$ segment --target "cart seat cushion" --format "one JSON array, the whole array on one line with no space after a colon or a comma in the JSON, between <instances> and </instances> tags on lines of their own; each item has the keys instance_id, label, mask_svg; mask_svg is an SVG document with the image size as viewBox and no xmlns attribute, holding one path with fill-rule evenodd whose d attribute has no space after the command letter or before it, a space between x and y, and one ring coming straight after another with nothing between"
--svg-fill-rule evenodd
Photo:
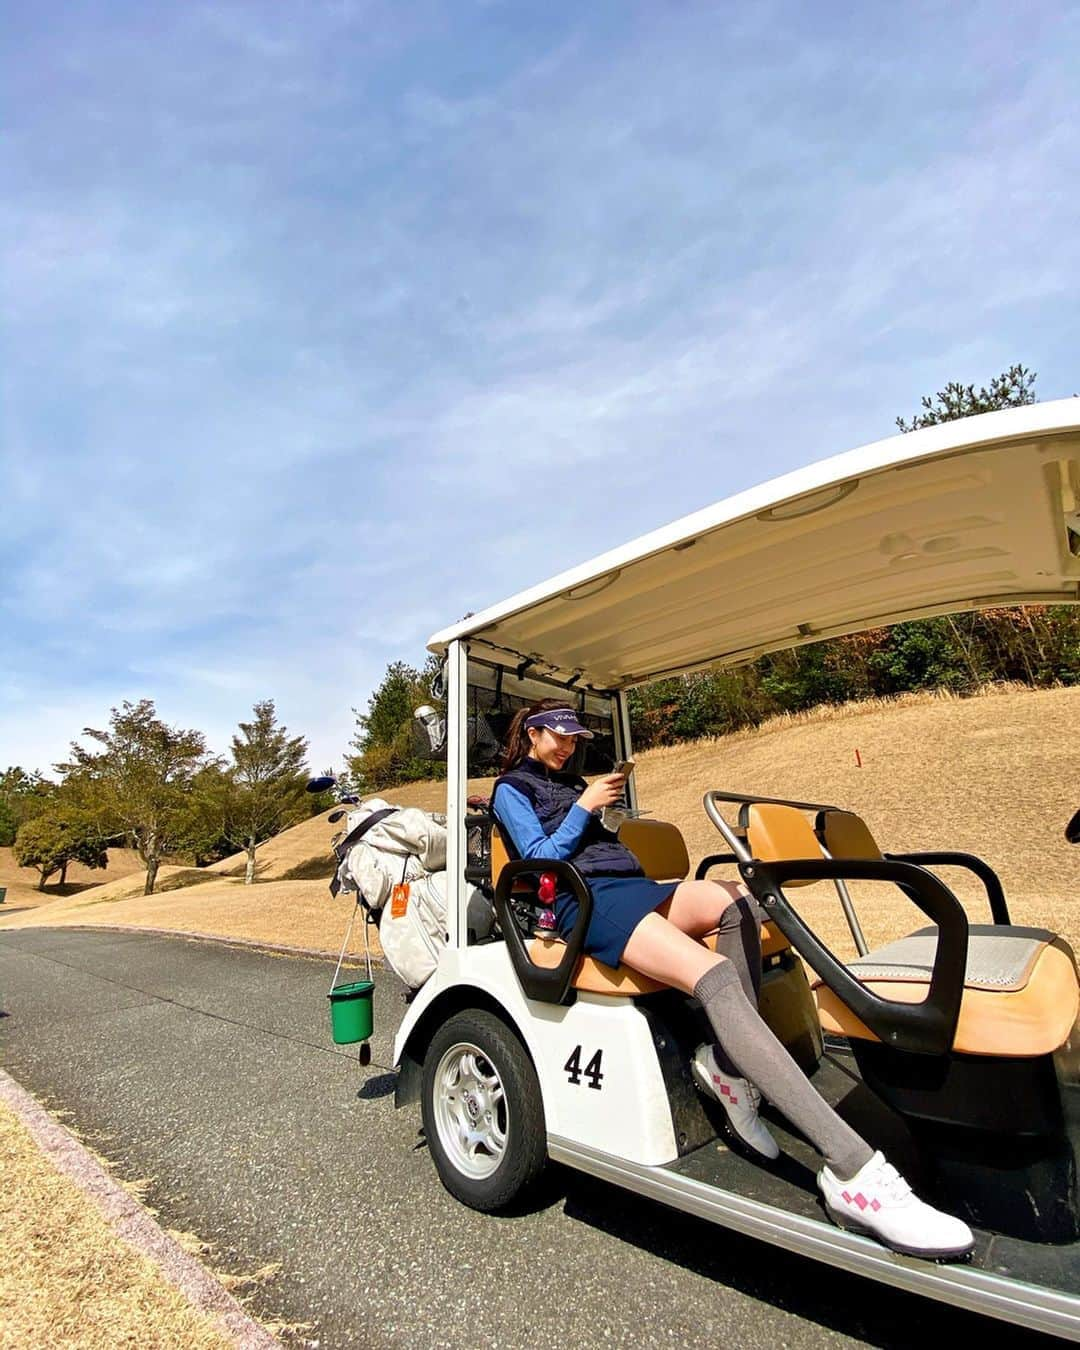
<instances>
[{"instance_id":1,"label":"cart seat cushion","mask_svg":"<svg viewBox=\"0 0 1080 1350\"><path fill-rule=\"evenodd\" d=\"M1044 948L1055 940L1055 934L1047 930L1014 926L1003 928L990 925L970 925L965 982L965 988L1012 993L1026 987L1036 963ZM937 926L929 926L872 952L850 964L850 969L862 982L898 980L929 983L937 945Z\"/></svg>"},{"instance_id":2,"label":"cart seat cushion","mask_svg":"<svg viewBox=\"0 0 1080 1350\"><path fill-rule=\"evenodd\" d=\"M830 809L821 811L817 815L814 829L831 858L881 860L883 855L868 827L861 817L851 812Z\"/></svg>"},{"instance_id":3,"label":"cart seat cushion","mask_svg":"<svg viewBox=\"0 0 1080 1350\"><path fill-rule=\"evenodd\" d=\"M1030 1057L1053 1052L1067 1041L1080 1011L1080 996L1073 953L1066 943L1047 930L972 924L970 931L967 973L953 1049L959 1053L1013 1057ZM926 997L936 942L936 928L926 928L850 963L849 970L879 997L910 1004L922 1002ZM818 979L813 986L823 1030L868 1041L879 1039Z\"/></svg>"},{"instance_id":4,"label":"cart seat cushion","mask_svg":"<svg viewBox=\"0 0 1080 1350\"><path fill-rule=\"evenodd\" d=\"M620 830L619 838L637 857L647 878L660 881L683 880L690 872L690 862L686 844L678 827L668 822L642 818L625 821ZM498 826L494 826L491 835L491 872L493 881L497 880L502 868L509 860L509 854ZM528 881L518 885L528 889Z\"/></svg>"},{"instance_id":5,"label":"cart seat cushion","mask_svg":"<svg viewBox=\"0 0 1080 1350\"><path fill-rule=\"evenodd\" d=\"M820 844L805 814L797 808L783 804L751 803L745 813L747 844L753 857L763 862L787 860L821 860L823 856ZM785 888L812 884L810 880L792 879L784 883Z\"/></svg>"},{"instance_id":6,"label":"cart seat cushion","mask_svg":"<svg viewBox=\"0 0 1080 1350\"><path fill-rule=\"evenodd\" d=\"M504 866L511 860L500 828L496 823L491 829L490 844L491 874L493 883L497 881Z\"/></svg>"},{"instance_id":7,"label":"cart seat cushion","mask_svg":"<svg viewBox=\"0 0 1080 1350\"><path fill-rule=\"evenodd\" d=\"M608 966L587 955L579 959L572 980L572 987L579 991L625 997L632 997L657 992L666 986L622 964L615 968ZM561 938L553 935L533 939L527 945L530 958L536 965L545 968L554 968L560 963L566 947ZM770 957L789 947L787 940L775 925L770 922L762 926L761 933L764 959ZM715 950L716 938L715 933L705 938L705 944Z\"/></svg>"},{"instance_id":8,"label":"cart seat cushion","mask_svg":"<svg viewBox=\"0 0 1080 1350\"><path fill-rule=\"evenodd\" d=\"M658 992L667 986L621 964L617 967L608 966L589 956L582 956L578 961L571 982L574 989L585 992L631 997ZM527 945L530 958L535 965L548 970L558 966L565 952L565 943L558 937L532 939Z\"/></svg>"},{"instance_id":9,"label":"cart seat cushion","mask_svg":"<svg viewBox=\"0 0 1080 1350\"><path fill-rule=\"evenodd\" d=\"M690 872L690 861L686 845L679 828L669 822L643 818L626 820L619 830L619 840L636 855L647 878L659 881L683 880Z\"/></svg>"}]
</instances>

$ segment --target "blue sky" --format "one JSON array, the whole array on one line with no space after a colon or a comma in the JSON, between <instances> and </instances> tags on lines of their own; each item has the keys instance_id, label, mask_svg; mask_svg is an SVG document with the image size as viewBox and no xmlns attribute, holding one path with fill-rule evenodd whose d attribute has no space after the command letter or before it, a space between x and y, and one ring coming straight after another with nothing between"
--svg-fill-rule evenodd
<instances>
[{"instance_id":1,"label":"blue sky","mask_svg":"<svg viewBox=\"0 0 1080 1350\"><path fill-rule=\"evenodd\" d=\"M421 660L429 632L647 529L776 474L880 437L948 379L982 382L1016 360L1035 368L1043 400L1080 390L1080 7L1075 4L633 3L184 3L10 3L0 37L3 137L0 441L0 762L48 769L85 725L101 726L120 700L152 697L169 723L202 728L217 751L257 698L273 697L288 728L308 736L317 768L340 758L361 707L391 659Z\"/></svg>"}]
</instances>

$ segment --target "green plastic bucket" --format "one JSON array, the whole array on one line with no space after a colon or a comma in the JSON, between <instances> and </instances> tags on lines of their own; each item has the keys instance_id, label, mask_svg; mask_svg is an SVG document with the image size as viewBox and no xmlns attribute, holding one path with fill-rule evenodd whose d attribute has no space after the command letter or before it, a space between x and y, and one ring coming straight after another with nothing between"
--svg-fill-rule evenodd
<instances>
[{"instance_id":1,"label":"green plastic bucket","mask_svg":"<svg viewBox=\"0 0 1080 1350\"><path fill-rule=\"evenodd\" d=\"M332 1038L335 1044L349 1044L369 1039L373 1031L373 1003L374 981L363 980L339 985L332 989L328 995L330 1003Z\"/></svg>"}]
</instances>

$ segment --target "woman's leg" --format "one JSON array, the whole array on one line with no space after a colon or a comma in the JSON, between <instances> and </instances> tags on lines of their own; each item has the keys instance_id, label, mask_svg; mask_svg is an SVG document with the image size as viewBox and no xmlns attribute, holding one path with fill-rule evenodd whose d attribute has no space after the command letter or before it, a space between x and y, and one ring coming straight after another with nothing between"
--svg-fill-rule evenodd
<instances>
[{"instance_id":1,"label":"woman's leg","mask_svg":"<svg viewBox=\"0 0 1080 1350\"><path fill-rule=\"evenodd\" d=\"M838 1224L871 1234L898 1251L934 1257L963 1255L974 1246L973 1234L964 1222L936 1210L914 1197L906 1182L822 1099L748 999L733 961L713 954L657 912L647 915L635 928L623 954L626 964L693 994L701 1002L716 1035L745 1075L815 1146L828 1163L818 1177L828 1212ZM739 1136L764 1155L776 1157L775 1143L757 1117L756 1108L719 1098Z\"/></svg>"},{"instance_id":2,"label":"woman's leg","mask_svg":"<svg viewBox=\"0 0 1080 1350\"><path fill-rule=\"evenodd\" d=\"M657 911L645 916L634 929L622 955L623 962L632 968L691 995L698 982L717 961L717 955Z\"/></svg>"},{"instance_id":3,"label":"woman's leg","mask_svg":"<svg viewBox=\"0 0 1080 1350\"><path fill-rule=\"evenodd\" d=\"M718 961L700 980L694 991L709 1017L710 1022L748 1078L811 1141L827 1162L817 1178L829 1214L837 1224L873 1235L900 1252L931 1257L961 1256L974 1247L973 1233L963 1221L923 1203L880 1152L876 1152L820 1097L748 1001L730 961Z\"/></svg>"},{"instance_id":4,"label":"woman's leg","mask_svg":"<svg viewBox=\"0 0 1080 1350\"><path fill-rule=\"evenodd\" d=\"M623 953L624 964L694 995L701 1002L715 1034L729 1061L816 1146L838 1178L849 1178L872 1157L873 1151L822 1099L746 997L734 963L709 951L657 913L647 915L635 928Z\"/></svg>"},{"instance_id":5,"label":"woman's leg","mask_svg":"<svg viewBox=\"0 0 1080 1350\"><path fill-rule=\"evenodd\" d=\"M717 953L732 961L748 998L756 1007L760 991L762 955L760 929L764 914L752 896L736 883L703 880L681 883L671 898L658 908L659 913L688 935L699 939L715 931L717 936L715 947Z\"/></svg>"},{"instance_id":6,"label":"woman's leg","mask_svg":"<svg viewBox=\"0 0 1080 1350\"><path fill-rule=\"evenodd\" d=\"M873 1150L822 1098L747 998L731 962L718 962L703 975L694 990L727 1057L752 1084L815 1145L833 1172L841 1179L851 1178L873 1155Z\"/></svg>"},{"instance_id":7,"label":"woman's leg","mask_svg":"<svg viewBox=\"0 0 1080 1350\"><path fill-rule=\"evenodd\" d=\"M679 884L668 900L657 908L659 914L692 938L699 939L716 930L720 915L746 893L737 883L705 881L687 881Z\"/></svg>"},{"instance_id":8,"label":"woman's leg","mask_svg":"<svg viewBox=\"0 0 1080 1350\"><path fill-rule=\"evenodd\" d=\"M762 955L761 928L765 915L758 903L749 893L743 893L729 904L721 914L717 930L716 952L731 960L739 974L745 994L754 1006L758 1006L762 977Z\"/></svg>"}]
</instances>

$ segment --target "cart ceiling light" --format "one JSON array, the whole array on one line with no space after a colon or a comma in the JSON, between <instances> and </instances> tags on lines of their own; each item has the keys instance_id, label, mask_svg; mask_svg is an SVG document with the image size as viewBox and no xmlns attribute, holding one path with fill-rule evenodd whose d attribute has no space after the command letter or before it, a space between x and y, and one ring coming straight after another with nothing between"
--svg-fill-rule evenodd
<instances>
[{"instance_id":1,"label":"cart ceiling light","mask_svg":"<svg viewBox=\"0 0 1080 1350\"><path fill-rule=\"evenodd\" d=\"M767 652L908 619L995 605L1080 602L1080 399L1067 399L963 419L897 436L836 456L728 498L576 567L433 635L428 648L442 653L453 639L467 638L475 654L511 668L528 657L538 672L606 689L623 688L662 676L752 660Z\"/></svg>"}]
</instances>

